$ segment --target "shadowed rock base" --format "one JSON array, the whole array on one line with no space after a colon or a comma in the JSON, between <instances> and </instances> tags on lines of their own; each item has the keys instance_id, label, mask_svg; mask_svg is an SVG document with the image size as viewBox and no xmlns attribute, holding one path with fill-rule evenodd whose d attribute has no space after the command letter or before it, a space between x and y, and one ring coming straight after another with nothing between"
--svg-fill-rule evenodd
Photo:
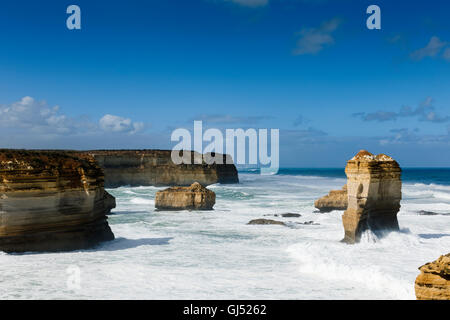
<instances>
[{"instance_id":1,"label":"shadowed rock base","mask_svg":"<svg viewBox=\"0 0 450 320\"><path fill-rule=\"evenodd\" d=\"M416 278L415 287L416 298L419 300L450 300L450 253L442 256L434 262L428 263L418 269L421 271L420 275Z\"/></svg>"},{"instance_id":2,"label":"shadowed rock base","mask_svg":"<svg viewBox=\"0 0 450 320\"><path fill-rule=\"evenodd\" d=\"M345 233L344 242L349 243L354 243L359 241L362 233L368 229L375 232L383 230L399 230L397 215L400 208L401 192L401 170L397 162L390 157L382 154L376 156L362 149L355 157L348 161L345 171L347 175L348 206L342 217Z\"/></svg>"}]
</instances>

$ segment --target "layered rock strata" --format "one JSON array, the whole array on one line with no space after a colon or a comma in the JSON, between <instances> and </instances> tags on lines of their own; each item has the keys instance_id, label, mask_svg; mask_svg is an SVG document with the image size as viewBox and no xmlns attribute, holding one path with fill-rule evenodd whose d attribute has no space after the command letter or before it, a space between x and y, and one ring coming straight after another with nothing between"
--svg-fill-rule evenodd
<instances>
[{"instance_id":1,"label":"layered rock strata","mask_svg":"<svg viewBox=\"0 0 450 320\"><path fill-rule=\"evenodd\" d=\"M426 264L419 268L421 272L415 282L415 288L416 298L419 300L450 300L450 253L440 257L436 261Z\"/></svg>"},{"instance_id":2,"label":"layered rock strata","mask_svg":"<svg viewBox=\"0 0 450 320\"><path fill-rule=\"evenodd\" d=\"M196 181L189 187L172 187L156 193L155 202L155 207L160 210L212 210L215 203L216 196L214 192L206 188Z\"/></svg>"},{"instance_id":3,"label":"layered rock strata","mask_svg":"<svg viewBox=\"0 0 450 320\"><path fill-rule=\"evenodd\" d=\"M348 200L347 187L346 185L340 190L330 190L329 194L315 201L314 206L321 212L329 212L335 210L347 210Z\"/></svg>"},{"instance_id":4,"label":"layered rock strata","mask_svg":"<svg viewBox=\"0 0 450 320\"><path fill-rule=\"evenodd\" d=\"M188 186L197 181L205 186L216 183L226 184L239 182L237 170L230 157L226 155L214 154L216 158L222 158L222 164L208 164L204 161L200 164L194 163L194 157L201 157L201 154L189 151L184 151L186 156L191 158L191 164L177 164L173 163L171 156L172 151L168 150L100 150L86 152L95 158L103 169L105 174L105 187L109 188L113 188L126 185L133 186Z\"/></svg>"},{"instance_id":5,"label":"layered rock strata","mask_svg":"<svg viewBox=\"0 0 450 320\"><path fill-rule=\"evenodd\" d=\"M105 191L103 185L103 172L92 157L86 156L76 156L69 152L46 151L0 150L0 250L8 252L43 251L61 251L87 248L101 241L112 240L114 236L107 222L106 216L115 205L115 199Z\"/></svg>"},{"instance_id":6,"label":"layered rock strata","mask_svg":"<svg viewBox=\"0 0 450 320\"><path fill-rule=\"evenodd\" d=\"M399 230L397 215L400 208L401 194L401 170L397 162L389 156L382 154L376 156L365 150L361 150L357 155L347 162L345 170L347 177L348 203L347 209L344 213L342 218L345 232L344 242L351 243L358 242L362 233L368 229L373 231L386 230Z\"/></svg>"}]
</instances>

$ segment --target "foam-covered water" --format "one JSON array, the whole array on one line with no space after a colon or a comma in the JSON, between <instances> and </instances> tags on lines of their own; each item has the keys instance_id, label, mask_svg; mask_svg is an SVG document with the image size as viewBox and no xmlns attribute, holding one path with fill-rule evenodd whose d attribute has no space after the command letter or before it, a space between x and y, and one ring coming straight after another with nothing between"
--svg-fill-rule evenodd
<instances>
[{"instance_id":1,"label":"foam-covered water","mask_svg":"<svg viewBox=\"0 0 450 320\"><path fill-rule=\"evenodd\" d=\"M287 174L264 176L249 173L240 175L241 184L235 185L214 185L209 187L217 194L215 210L211 212L163 212L153 210L156 187L120 188L107 190L117 198L117 207L108 220L117 239L89 250L66 253L48 253L15 255L0 253L0 299L63 299L67 298L98 299L414 299L414 280L418 273L418 267L450 251L450 185L404 182L402 207L398 217L402 232L392 233L380 238L369 232L363 235L361 243L347 246L339 241L344 237L340 210L324 214L314 212L313 201L333 189L340 189L345 182L341 177ZM68 266L79 266L81 273L81 289L68 289ZM273 225L246 225L249 220L263 217L289 222L289 227ZM299 218L270 217L271 214L301 213ZM421 210L435 212L434 216L419 214ZM297 224L313 220L313 225Z\"/></svg>"}]
</instances>

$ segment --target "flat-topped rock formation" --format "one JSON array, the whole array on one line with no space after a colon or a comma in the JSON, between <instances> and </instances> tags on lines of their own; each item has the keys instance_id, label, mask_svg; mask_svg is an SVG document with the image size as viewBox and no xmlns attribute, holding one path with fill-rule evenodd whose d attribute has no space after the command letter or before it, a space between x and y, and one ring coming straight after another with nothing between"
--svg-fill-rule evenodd
<instances>
[{"instance_id":1,"label":"flat-topped rock formation","mask_svg":"<svg viewBox=\"0 0 450 320\"><path fill-rule=\"evenodd\" d=\"M389 156L382 154L376 156L365 150L361 150L357 155L347 162L345 170L347 177L348 203L347 209L344 213L342 218L345 231L345 237L343 241L349 243L359 242L361 233L368 229L373 231L384 230L399 230L397 215L400 208L401 195L401 170L397 162Z\"/></svg>"},{"instance_id":2,"label":"flat-topped rock formation","mask_svg":"<svg viewBox=\"0 0 450 320\"><path fill-rule=\"evenodd\" d=\"M335 210L346 210L347 208L348 202L347 185L344 185L341 190L330 190L329 194L315 201L314 206L322 212L329 212Z\"/></svg>"},{"instance_id":3,"label":"flat-topped rock formation","mask_svg":"<svg viewBox=\"0 0 450 320\"><path fill-rule=\"evenodd\" d=\"M251 225L280 225L285 226L287 225L283 222L275 220L269 219L255 219L250 221L246 224Z\"/></svg>"},{"instance_id":4,"label":"flat-topped rock formation","mask_svg":"<svg viewBox=\"0 0 450 320\"><path fill-rule=\"evenodd\" d=\"M415 282L415 288L416 298L419 300L450 300L450 253L440 257L435 261L424 265L419 268L421 272Z\"/></svg>"},{"instance_id":5,"label":"flat-topped rock formation","mask_svg":"<svg viewBox=\"0 0 450 320\"><path fill-rule=\"evenodd\" d=\"M197 181L205 186L216 183L237 183L239 182L237 169L229 156L216 154L216 157L223 157L223 164L195 164L193 160L198 153L187 151L192 159L191 164L181 164L177 165L172 162L171 154L172 150L95 150L86 152L94 157L104 171L105 175L105 187L111 188L128 185L133 186L188 186Z\"/></svg>"},{"instance_id":6,"label":"flat-topped rock formation","mask_svg":"<svg viewBox=\"0 0 450 320\"><path fill-rule=\"evenodd\" d=\"M106 216L115 205L114 198L105 191L103 185L103 173L93 157L86 156L77 156L69 152L46 151L0 150L0 250L8 252L43 251L60 251L87 248L101 241L112 240L114 236L107 222Z\"/></svg>"},{"instance_id":7,"label":"flat-topped rock formation","mask_svg":"<svg viewBox=\"0 0 450 320\"><path fill-rule=\"evenodd\" d=\"M215 203L215 199L216 197L214 192L206 188L196 181L195 183L188 187L173 187L157 192L155 199L155 207L160 210L212 210Z\"/></svg>"}]
</instances>

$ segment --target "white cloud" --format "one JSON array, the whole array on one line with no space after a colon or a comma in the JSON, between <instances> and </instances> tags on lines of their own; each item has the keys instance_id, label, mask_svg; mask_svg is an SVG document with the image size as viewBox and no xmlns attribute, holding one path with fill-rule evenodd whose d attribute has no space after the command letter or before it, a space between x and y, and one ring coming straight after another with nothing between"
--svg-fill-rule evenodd
<instances>
[{"instance_id":1,"label":"white cloud","mask_svg":"<svg viewBox=\"0 0 450 320\"><path fill-rule=\"evenodd\" d=\"M117 132L134 134L140 131L144 128L144 124L141 122L134 122L130 119L108 114L106 114L100 119L99 124L101 129L108 132Z\"/></svg>"},{"instance_id":2,"label":"white cloud","mask_svg":"<svg viewBox=\"0 0 450 320\"><path fill-rule=\"evenodd\" d=\"M50 106L44 101L36 101L33 97L26 96L16 102L6 105L0 105L0 134L4 135L19 135L35 139L42 138L46 138L59 136L63 137L84 135L97 135L105 131L134 134L143 130L145 125L141 122L133 122L129 119L119 117L111 115L106 115L97 123L84 116L76 118L67 115L61 112L59 106Z\"/></svg>"},{"instance_id":3,"label":"white cloud","mask_svg":"<svg viewBox=\"0 0 450 320\"><path fill-rule=\"evenodd\" d=\"M20 100L9 105L4 105L0 106L0 123L2 128L9 128L25 130L29 130L33 132L48 133L69 133L74 131L78 127L83 125L61 113L58 106L51 107L44 101L39 102L31 97L27 96Z\"/></svg>"},{"instance_id":4,"label":"white cloud","mask_svg":"<svg viewBox=\"0 0 450 320\"><path fill-rule=\"evenodd\" d=\"M294 55L313 54L316 54L322 50L326 46L332 45L335 42L332 34L339 26L342 22L337 18L335 18L324 22L317 28L304 28L297 34L300 36L297 42L296 47L293 51Z\"/></svg>"},{"instance_id":5,"label":"white cloud","mask_svg":"<svg viewBox=\"0 0 450 320\"><path fill-rule=\"evenodd\" d=\"M411 59L418 61L423 59L427 57L434 57L440 53L442 49L446 46L446 42L440 40L437 36L433 36L428 43L424 48L421 48L415 51L410 54Z\"/></svg>"}]
</instances>

